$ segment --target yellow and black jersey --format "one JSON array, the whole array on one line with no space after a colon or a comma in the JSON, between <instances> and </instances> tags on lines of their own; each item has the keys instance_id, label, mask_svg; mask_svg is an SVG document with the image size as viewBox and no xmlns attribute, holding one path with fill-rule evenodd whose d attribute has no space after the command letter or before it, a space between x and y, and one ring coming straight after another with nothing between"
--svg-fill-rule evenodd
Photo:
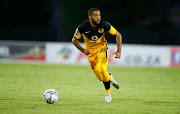
<instances>
[{"instance_id":1,"label":"yellow and black jersey","mask_svg":"<svg viewBox=\"0 0 180 114\"><path fill-rule=\"evenodd\" d=\"M106 43L105 34L106 31L110 33L112 35L114 35L116 33L116 29L107 22L102 20L101 20L100 24L97 25L96 28L92 28L92 26L90 24L89 20L87 20L85 21L79 25L74 34L74 38L75 36L78 40L79 39L83 36L85 44L85 49L95 49L101 45L102 44Z\"/></svg>"}]
</instances>

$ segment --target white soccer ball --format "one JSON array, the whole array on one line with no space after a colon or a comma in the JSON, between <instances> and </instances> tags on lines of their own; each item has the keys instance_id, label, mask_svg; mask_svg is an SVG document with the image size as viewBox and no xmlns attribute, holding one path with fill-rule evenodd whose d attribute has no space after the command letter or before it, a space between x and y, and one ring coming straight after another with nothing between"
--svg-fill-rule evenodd
<instances>
[{"instance_id":1,"label":"white soccer ball","mask_svg":"<svg viewBox=\"0 0 180 114\"><path fill-rule=\"evenodd\" d=\"M43 97L44 101L47 103L52 104L57 102L59 96L57 91L53 89L48 89L44 92Z\"/></svg>"}]
</instances>

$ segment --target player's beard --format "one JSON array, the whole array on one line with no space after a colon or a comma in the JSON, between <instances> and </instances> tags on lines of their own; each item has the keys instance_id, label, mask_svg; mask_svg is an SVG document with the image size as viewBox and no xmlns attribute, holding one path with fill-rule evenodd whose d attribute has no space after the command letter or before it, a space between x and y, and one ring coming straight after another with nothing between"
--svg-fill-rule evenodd
<instances>
[{"instance_id":1,"label":"player's beard","mask_svg":"<svg viewBox=\"0 0 180 114\"><path fill-rule=\"evenodd\" d=\"M92 21L94 25L98 25L98 23L95 23L97 22L92 19Z\"/></svg>"}]
</instances>

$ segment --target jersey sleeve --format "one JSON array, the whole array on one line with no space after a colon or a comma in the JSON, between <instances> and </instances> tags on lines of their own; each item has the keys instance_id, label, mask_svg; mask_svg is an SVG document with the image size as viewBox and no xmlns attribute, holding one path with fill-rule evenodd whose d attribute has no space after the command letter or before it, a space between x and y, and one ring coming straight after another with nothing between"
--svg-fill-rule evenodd
<instances>
[{"instance_id":1,"label":"jersey sleeve","mask_svg":"<svg viewBox=\"0 0 180 114\"><path fill-rule=\"evenodd\" d=\"M116 33L116 29L112 26L111 26L109 31L108 32L112 35L114 35Z\"/></svg>"},{"instance_id":2,"label":"jersey sleeve","mask_svg":"<svg viewBox=\"0 0 180 114\"><path fill-rule=\"evenodd\" d=\"M78 28L77 28L74 34L74 37L78 38L76 39L81 39L82 35L80 32Z\"/></svg>"},{"instance_id":3,"label":"jersey sleeve","mask_svg":"<svg viewBox=\"0 0 180 114\"><path fill-rule=\"evenodd\" d=\"M104 21L104 26L106 31L107 31L112 35L114 35L116 33L116 29L110 24L108 22Z\"/></svg>"},{"instance_id":4,"label":"jersey sleeve","mask_svg":"<svg viewBox=\"0 0 180 114\"><path fill-rule=\"evenodd\" d=\"M84 23L86 22L84 22L80 24L77 28L74 34L74 37L78 38L76 39L81 39L82 35L84 32Z\"/></svg>"}]
</instances>

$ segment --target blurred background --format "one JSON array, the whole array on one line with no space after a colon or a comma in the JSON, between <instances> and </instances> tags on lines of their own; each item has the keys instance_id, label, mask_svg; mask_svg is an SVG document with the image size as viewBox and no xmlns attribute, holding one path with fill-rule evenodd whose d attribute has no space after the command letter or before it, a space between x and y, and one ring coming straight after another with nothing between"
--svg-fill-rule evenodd
<instances>
[{"instance_id":1,"label":"blurred background","mask_svg":"<svg viewBox=\"0 0 180 114\"><path fill-rule=\"evenodd\" d=\"M41 41L64 42L71 42L71 39L76 28L80 23L87 19L87 13L89 8L94 7L98 8L101 12L102 16L102 19L107 21L115 27L123 36L123 43L130 44L146 44L169 45L180 45L180 0L112 0L114 1L105 0L91 1L89 2L82 0L71 1L65 0L6 0L0 0L0 40L32 41ZM108 33L106 36L109 43L115 43L114 39L108 37L111 37Z\"/></svg>"},{"instance_id":2,"label":"blurred background","mask_svg":"<svg viewBox=\"0 0 180 114\"><path fill-rule=\"evenodd\" d=\"M88 19L88 10L91 8L97 8L101 11L102 19L107 21L121 33L123 37L123 41L122 56L120 60L115 60L113 54L116 50L115 38L108 33L106 34L106 38L109 43L108 47L109 55L109 64L113 65L134 66L151 66L159 67L180 66L180 0L111 0L113 1L105 0L93 0L89 1L79 0L72 1L66 0L0 0L0 62L18 61L31 61L48 63L79 64L89 64L87 58L78 50L74 46L71 42L74 33L79 24ZM81 38L80 43L81 41L83 46L83 38Z\"/></svg>"}]
</instances>

